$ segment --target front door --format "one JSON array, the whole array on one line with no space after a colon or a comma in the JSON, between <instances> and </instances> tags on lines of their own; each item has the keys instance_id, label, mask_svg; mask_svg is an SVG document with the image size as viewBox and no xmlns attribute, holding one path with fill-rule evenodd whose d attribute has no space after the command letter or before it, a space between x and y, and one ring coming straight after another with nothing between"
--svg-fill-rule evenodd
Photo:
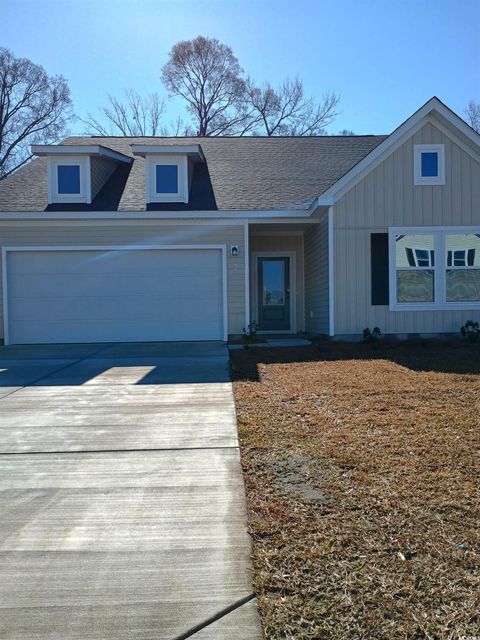
<instances>
[{"instance_id":1,"label":"front door","mask_svg":"<svg viewBox=\"0 0 480 640\"><path fill-rule=\"evenodd\" d=\"M290 331L291 327L290 272L290 257L257 257L258 288L259 330L264 331Z\"/></svg>"}]
</instances>

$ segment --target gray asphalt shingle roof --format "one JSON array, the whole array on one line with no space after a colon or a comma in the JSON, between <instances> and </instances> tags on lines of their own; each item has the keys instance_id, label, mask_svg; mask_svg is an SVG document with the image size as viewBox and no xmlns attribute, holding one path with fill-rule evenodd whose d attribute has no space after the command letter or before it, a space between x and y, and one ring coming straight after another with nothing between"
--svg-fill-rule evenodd
<instances>
[{"instance_id":1,"label":"gray asphalt shingle roof","mask_svg":"<svg viewBox=\"0 0 480 640\"><path fill-rule=\"evenodd\" d=\"M38 158L0 182L0 211L89 210L105 211L186 210L265 210L307 208L315 198L321 194L384 140L386 136L324 136L320 137L277 137L171 138L73 137L66 140L64 144L88 145L98 144L133 157L132 165L121 164L90 205L47 205L47 158ZM207 163L195 164L189 204L145 204L145 190L144 159L132 154L130 144L173 145L200 144Z\"/></svg>"}]
</instances>

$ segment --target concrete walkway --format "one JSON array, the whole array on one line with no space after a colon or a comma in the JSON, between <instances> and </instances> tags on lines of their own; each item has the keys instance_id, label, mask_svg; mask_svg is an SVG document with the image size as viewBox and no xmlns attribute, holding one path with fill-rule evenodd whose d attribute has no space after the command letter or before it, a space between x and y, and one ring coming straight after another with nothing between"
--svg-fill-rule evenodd
<instances>
[{"instance_id":1,"label":"concrete walkway","mask_svg":"<svg viewBox=\"0 0 480 640\"><path fill-rule=\"evenodd\" d=\"M3 640L170 640L192 637L196 640L255 640L262 638L254 599L235 607L252 595L250 577L250 543L245 529L246 515L232 392L228 374L228 352L223 344L152 344L2 347L0 351L0 635ZM233 606L233 610L214 621L217 616Z\"/></svg>"}]
</instances>

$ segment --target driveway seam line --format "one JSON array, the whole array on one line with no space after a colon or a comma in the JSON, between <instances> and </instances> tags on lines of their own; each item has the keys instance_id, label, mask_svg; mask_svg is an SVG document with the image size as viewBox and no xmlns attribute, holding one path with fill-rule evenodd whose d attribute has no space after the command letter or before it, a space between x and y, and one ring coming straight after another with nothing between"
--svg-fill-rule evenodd
<instances>
[{"instance_id":1,"label":"driveway seam line","mask_svg":"<svg viewBox=\"0 0 480 640\"><path fill-rule=\"evenodd\" d=\"M186 640L227 615L255 598L255 593L250 593L249 595L242 598L203 621L203 622L196 625L185 632L173 638L172 640Z\"/></svg>"},{"instance_id":2,"label":"driveway seam line","mask_svg":"<svg viewBox=\"0 0 480 640\"><path fill-rule=\"evenodd\" d=\"M24 451L20 452L16 451L10 452L0 452L0 456L31 455L53 455L64 454L103 453L130 453L141 452L146 453L150 452L189 451L215 450L230 449L239 449L239 445L229 445L227 446L197 447L185 447L163 448L150 448L128 449L108 449L86 450L65 450L43 451Z\"/></svg>"}]
</instances>

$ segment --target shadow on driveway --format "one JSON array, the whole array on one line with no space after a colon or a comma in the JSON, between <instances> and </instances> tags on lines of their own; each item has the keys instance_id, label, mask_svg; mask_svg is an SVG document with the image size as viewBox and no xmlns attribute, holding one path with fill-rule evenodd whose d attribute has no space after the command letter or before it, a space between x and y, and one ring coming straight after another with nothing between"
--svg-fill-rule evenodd
<instances>
[{"instance_id":1,"label":"shadow on driveway","mask_svg":"<svg viewBox=\"0 0 480 640\"><path fill-rule=\"evenodd\" d=\"M134 343L79 345L28 345L0 347L0 388L14 388L29 385L54 386L72 386L88 384L125 384L145 385L229 382L228 353L224 344L216 342L198 343Z\"/></svg>"}]
</instances>

